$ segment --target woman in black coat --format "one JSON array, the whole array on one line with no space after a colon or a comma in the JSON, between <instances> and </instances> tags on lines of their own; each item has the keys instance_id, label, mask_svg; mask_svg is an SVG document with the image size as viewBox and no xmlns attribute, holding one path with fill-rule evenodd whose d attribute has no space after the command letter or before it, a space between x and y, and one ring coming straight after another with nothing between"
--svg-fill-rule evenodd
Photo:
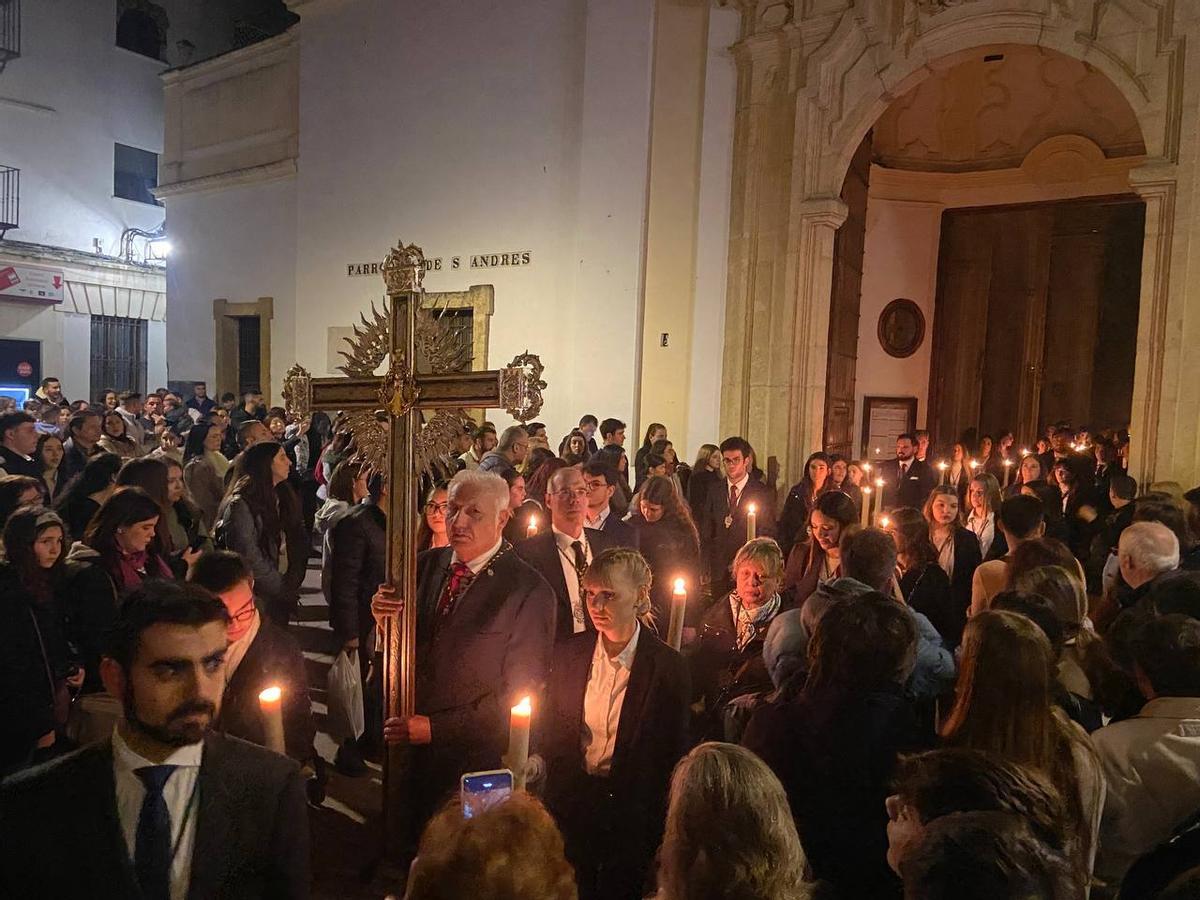
<instances>
[{"instance_id":1,"label":"woman in black coat","mask_svg":"<svg viewBox=\"0 0 1200 900\"><path fill-rule=\"evenodd\" d=\"M910 607L926 616L937 630L947 647L955 646L956 635L961 635L957 608L952 598L950 580L938 562L938 555L929 538L929 527L921 513L910 507L902 507L891 512L889 528L897 547L898 583L903 599Z\"/></svg>"},{"instance_id":2,"label":"woman in black coat","mask_svg":"<svg viewBox=\"0 0 1200 900\"><path fill-rule=\"evenodd\" d=\"M693 699L701 704L702 711L695 725L698 739L725 740L738 719L736 707L750 707L757 698L774 688L763 659L763 643L771 623L778 614L797 606L794 592L781 590L784 570L783 559L777 544L771 538L759 538L745 544L738 552L731 567L735 585L731 592L718 598L699 620L689 660L692 675Z\"/></svg>"},{"instance_id":3,"label":"woman in black coat","mask_svg":"<svg viewBox=\"0 0 1200 900\"><path fill-rule=\"evenodd\" d=\"M805 464L803 478L791 488L786 498L777 523L778 541L785 560L795 544L804 538L810 515L820 496L828 487L830 472L830 457L822 451L810 455Z\"/></svg>"},{"instance_id":4,"label":"woman in black coat","mask_svg":"<svg viewBox=\"0 0 1200 900\"><path fill-rule=\"evenodd\" d=\"M580 900L640 900L652 885L654 855L662 839L671 772L687 748L689 687L687 667L679 653L660 641L644 623L650 607L651 569L638 552L627 548L611 548L598 555L583 578L583 598L597 633L595 639L560 642L555 649L553 674L537 744L546 762L546 802L562 830L568 859L575 865Z\"/></svg>"},{"instance_id":5,"label":"woman in black coat","mask_svg":"<svg viewBox=\"0 0 1200 900\"><path fill-rule=\"evenodd\" d=\"M960 643L962 629L965 625L970 606L973 574L983 560L978 539L972 531L962 526L956 489L949 485L938 485L932 492L924 507L923 513L929 529L929 538L937 555L938 563L949 578L954 621L950 634L946 636L948 648L954 649Z\"/></svg>"},{"instance_id":6,"label":"woman in black coat","mask_svg":"<svg viewBox=\"0 0 1200 900\"><path fill-rule=\"evenodd\" d=\"M115 482L123 461L116 455L109 453L99 453L88 460L82 472L76 476L54 502L54 508L66 525L68 541L82 539L88 524L104 502L115 491Z\"/></svg>"},{"instance_id":7,"label":"woman in black coat","mask_svg":"<svg viewBox=\"0 0 1200 900\"><path fill-rule=\"evenodd\" d=\"M4 529L5 562L0 562L0 777L53 756L58 731L65 723L68 687L80 687L84 674L73 661L64 634L59 598L63 565L65 529L59 516L43 507L26 507L12 514Z\"/></svg>"},{"instance_id":8,"label":"woman in black coat","mask_svg":"<svg viewBox=\"0 0 1200 900\"><path fill-rule=\"evenodd\" d=\"M698 532L686 505L682 502L670 478L658 475L647 478L640 493L639 512L629 520L635 530L638 547L652 571L651 602L654 626L660 638L666 636L674 579L683 578L686 589L697 597L701 571Z\"/></svg>"}]
</instances>

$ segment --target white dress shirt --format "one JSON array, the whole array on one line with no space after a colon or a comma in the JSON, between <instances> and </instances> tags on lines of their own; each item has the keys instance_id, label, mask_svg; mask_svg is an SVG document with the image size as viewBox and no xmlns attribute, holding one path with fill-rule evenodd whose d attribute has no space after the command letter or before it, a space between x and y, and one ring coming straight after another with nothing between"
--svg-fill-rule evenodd
<instances>
[{"instance_id":1,"label":"white dress shirt","mask_svg":"<svg viewBox=\"0 0 1200 900\"><path fill-rule=\"evenodd\" d=\"M725 490L726 501L728 502L731 488L736 488L739 506L745 489L749 481L749 473L746 473L737 483L726 481ZM732 508L730 512L732 515Z\"/></svg>"},{"instance_id":2,"label":"white dress shirt","mask_svg":"<svg viewBox=\"0 0 1200 900\"><path fill-rule=\"evenodd\" d=\"M178 767L164 785L163 796L170 816L172 832L172 846L177 849L173 858L170 879L170 900L187 900L199 808L198 783L203 747L202 742L179 748L161 763L154 763L135 753L114 728L112 739L113 761L117 811L130 860L134 859L138 821L146 790L135 770L156 765L172 765Z\"/></svg>"},{"instance_id":3,"label":"white dress shirt","mask_svg":"<svg viewBox=\"0 0 1200 900\"><path fill-rule=\"evenodd\" d=\"M465 562L473 575L477 575L499 550L503 540L502 536L494 546L484 553L471 560ZM461 561L456 551L452 551L451 566Z\"/></svg>"},{"instance_id":4,"label":"white dress shirt","mask_svg":"<svg viewBox=\"0 0 1200 900\"><path fill-rule=\"evenodd\" d=\"M610 514L611 510L610 505L606 505L598 514L594 520L589 517L585 518L585 527L597 530L603 530L606 521Z\"/></svg>"},{"instance_id":5,"label":"white dress shirt","mask_svg":"<svg viewBox=\"0 0 1200 900\"><path fill-rule=\"evenodd\" d=\"M973 511L968 517L966 525L978 537L982 556L986 558L995 537L995 513L990 511L981 520Z\"/></svg>"},{"instance_id":6,"label":"white dress shirt","mask_svg":"<svg viewBox=\"0 0 1200 900\"><path fill-rule=\"evenodd\" d=\"M580 590L579 577L574 564L575 555L572 545L576 540L582 543L586 564L590 565L592 561L592 554L587 540L586 529L582 530L579 539L572 538L552 526L552 531L557 547L571 605L573 621L573 633L577 634L586 630L585 619L586 612Z\"/></svg>"},{"instance_id":7,"label":"white dress shirt","mask_svg":"<svg viewBox=\"0 0 1200 900\"><path fill-rule=\"evenodd\" d=\"M621 713L640 634L640 624L635 624L634 636L616 657L610 657L605 650L603 635L598 634L584 699L584 719L583 746L586 772L594 776L607 776L610 772Z\"/></svg>"}]
</instances>

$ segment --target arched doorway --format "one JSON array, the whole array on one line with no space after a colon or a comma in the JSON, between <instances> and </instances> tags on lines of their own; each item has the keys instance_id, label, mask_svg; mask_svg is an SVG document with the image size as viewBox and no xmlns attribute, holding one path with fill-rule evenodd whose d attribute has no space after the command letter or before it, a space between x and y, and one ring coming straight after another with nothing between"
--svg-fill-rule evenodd
<instances>
[{"instance_id":1,"label":"arched doorway","mask_svg":"<svg viewBox=\"0 0 1200 900\"><path fill-rule=\"evenodd\" d=\"M835 239L825 417L825 445L856 456L890 455L895 431L928 427L936 448L1012 430L1021 444L1032 445L1044 425L1063 421L1097 430L1127 428L1132 404L1144 206L1129 184L1129 171L1143 160L1145 149L1136 115L1114 85L1098 70L1051 49L1010 44L985 46L928 64L926 78L892 102L870 129L851 162L841 193L848 214ZM850 406L854 428L845 428L845 407ZM847 372L856 375L847 404ZM847 322L858 326L849 343ZM851 275L858 268L859 293Z\"/></svg>"},{"instance_id":2,"label":"arched doorway","mask_svg":"<svg viewBox=\"0 0 1200 900\"><path fill-rule=\"evenodd\" d=\"M910 0L895 4L795 4L763 0L743 3L743 37L733 50L739 67L721 415L723 433L744 432L765 460L776 459L785 481L798 476L804 457L824 442L835 236L850 212L840 196L844 178L863 138L895 100L932 76L931 60L953 65L984 46L1019 45L1044 48L1085 63L1108 79L1133 111L1146 149L1143 160L1128 172L1127 183L1146 205L1133 401L1131 467L1139 481L1168 477L1189 481L1200 473L1200 446L1194 429L1175 424L1194 415L1190 373L1200 364L1200 332L1181 344L1165 341L1168 323L1183 323L1188 302L1183 275L1192 244L1185 212L1176 205L1176 183L1194 173L1195 156L1190 145L1181 154L1181 127L1188 76L1183 65L1183 41L1200 23L1166 3L1128 4L1118 11L1111 4L1048 4L1035 10L1015 0L977 0L963 4Z\"/></svg>"}]
</instances>

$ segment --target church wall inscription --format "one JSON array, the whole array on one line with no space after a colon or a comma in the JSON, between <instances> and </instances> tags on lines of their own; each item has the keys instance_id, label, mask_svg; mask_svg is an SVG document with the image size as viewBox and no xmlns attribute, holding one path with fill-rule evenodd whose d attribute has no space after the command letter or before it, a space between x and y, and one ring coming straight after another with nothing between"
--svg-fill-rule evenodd
<instances>
[{"instance_id":1,"label":"church wall inscription","mask_svg":"<svg viewBox=\"0 0 1200 900\"><path fill-rule=\"evenodd\" d=\"M465 267L473 270L509 267L524 267L532 264L532 252L529 250L494 253L471 254L465 258L467 265L464 267L464 256L456 255L448 258L438 257L426 257L425 262L426 271L460 270ZM346 264L346 277L380 277L381 262L352 262Z\"/></svg>"}]
</instances>

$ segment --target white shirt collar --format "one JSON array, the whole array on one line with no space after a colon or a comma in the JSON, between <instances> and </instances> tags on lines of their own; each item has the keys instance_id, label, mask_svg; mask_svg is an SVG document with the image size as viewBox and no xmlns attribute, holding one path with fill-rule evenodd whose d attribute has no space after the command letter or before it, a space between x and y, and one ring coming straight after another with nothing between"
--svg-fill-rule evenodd
<instances>
[{"instance_id":1,"label":"white shirt collar","mask_svg":"<svg viewBox=\"0 0 1200 900\"><path fill-rule=\"evenodd\" d=\"M119 771L133 772L140 768L150 767L158 765L170 765L180 767L197 767L201 765L203 750L203 741L178 748L160 763L150 761L131 749L120 734L118 729L114 727L112 741L114 764Z\"/></svg>"},{"instance_id":2,"label":"white shirt collar","mask_svg":"<svg viewBox=\"0 0 1200 900\"><path fill-rule=\"evenodd\" d=\"M727 487L736 487L739 498L740 498L749 480L749 474L748 472L737 482L729 482L727 479Z\"/></svg>"},{"instance_id":3,"label":"white shirt collar","mask_svg":"<svg viewBox=\"0 0 1200 900\"><path fill-rule=\"evenodd\" d=\"M577 540L582 543L586 554L588 548L587 533L586 525L582 530L579 538L574 538L562 532L556 527L552 525L552 533L559 549L565 552L570 550L572 544Z\"/></svg>"},{"instance_id":4,"label":"white shirt collar","mask_svg":"<svg viewBox=\"0 0 1200 900\"><path fill-rule=\"evenodd\" d=\"M610 514L611 508L607 503L594 519L588 518L585 519L585 528L592 528L598 530L602 530L605 523Z\"/></svg>"},{"instance_id":5,"label":"white shirt collar","mask_svg":"<svg viewBox=\"0 0 1200 900\"><path fill-rule=\"evenodd\" d=\"M607 660L610 664L627 670L631 670L641 630L640 622L635 622L635 630L634 634L628 643L616 657L610 657L604 648L603 635L598 633L595 654L597 658Z\"/></svg>"},{"instance_id":6,"label":"white shirt collar","mask_svg":"<svg viewBox=\"0 0 1200 900\"><path fill-rule=\"evenodd\" d=\"M494 546L484 553L471 560L467 561L466 564L472 573L476 575L482 570L487 562L498 552L503 541L503 537L500 537ZM456 551L452 551L451 565L455 564L461 561Z\"/></svg>"}]
</instances>

